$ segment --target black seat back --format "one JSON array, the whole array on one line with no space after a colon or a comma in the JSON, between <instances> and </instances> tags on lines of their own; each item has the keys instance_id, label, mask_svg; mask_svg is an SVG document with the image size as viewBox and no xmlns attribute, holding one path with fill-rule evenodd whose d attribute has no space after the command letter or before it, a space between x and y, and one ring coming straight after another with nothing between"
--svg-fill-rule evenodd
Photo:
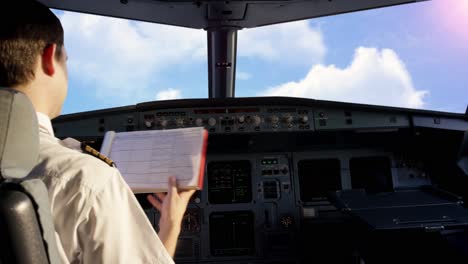
<instances>
[{"instance_id":1,"label":"black seat back","mask_svg":"<svg viewBox=\"0 0 468 264\"><path fill-rule=\"evenodd\" d=\"M0 263L49 263L41 232L40 226L37 220L36 210L32 199L22 190L15 184L10 185L6 184L0 187L0 235L1 239L0 246Z\"/></svg>"}]
</instances>

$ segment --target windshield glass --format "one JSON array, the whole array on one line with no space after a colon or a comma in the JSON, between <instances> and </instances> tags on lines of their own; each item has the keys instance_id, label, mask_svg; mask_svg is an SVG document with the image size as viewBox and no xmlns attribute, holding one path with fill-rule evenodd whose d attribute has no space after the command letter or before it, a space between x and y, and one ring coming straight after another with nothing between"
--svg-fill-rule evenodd
<instances>
[{"instance_id":1,"label":"windshield glass","mask_svg":"<svg viewBox=\"0 0 468 264\"><path fill-rule=\"evenodd\" d=\"M434 0L425 2L332 16L239 31L236 88L236 97L275 96L289 96L338 101L424 109L453 112L465 112L468 99L468 0L451 0L449 6L445 0ZM205 31L69 12L55 11L64 25L66 46L69 56L69 95L63 110L63 114L135 104L148 101L183 98L208 98L207 47Z\"/></svg>"}]
</instances>

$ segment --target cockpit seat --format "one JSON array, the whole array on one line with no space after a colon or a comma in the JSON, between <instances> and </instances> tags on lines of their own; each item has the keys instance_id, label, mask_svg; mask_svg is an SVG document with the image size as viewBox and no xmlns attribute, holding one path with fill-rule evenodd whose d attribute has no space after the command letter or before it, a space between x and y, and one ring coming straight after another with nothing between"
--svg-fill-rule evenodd
<instances>
[{"instance_id":1,"label":"cockpit seat","mask_svg":"<svg viewBox=\"0 0 468 264\"><path fill-rule=\"evenodd\" d=\"M463 172L468 176L468 131L466 131L462 143L460 150L459 156L458 165Z\"/></svg>"},{"instance_id":2,"label":"cockpit seat","mask_svg":"<svg viewBox=\"0 0 468 264\"><path fill-rule=\"evenodd\" d=\"M39 140L38 123L36 113L27 96L15 90L0 87L0 264L15 263L20 264L59 263L59 257L57 249L57 245L47 189L42 181L33 177L28 177L38 161L39 147Z\"/></svg>"}]
</instances>

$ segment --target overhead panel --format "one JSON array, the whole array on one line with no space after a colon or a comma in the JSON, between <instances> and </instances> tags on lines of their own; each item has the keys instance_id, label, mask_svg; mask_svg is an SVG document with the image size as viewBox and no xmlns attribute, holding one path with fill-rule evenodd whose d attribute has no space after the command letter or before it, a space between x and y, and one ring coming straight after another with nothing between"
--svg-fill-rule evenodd
<instances>
[{"instance_id":1,"label":"overhead panel","mask_svg":"<svg viewBox=\"0 0 468 264\"><path fill-rule=\"evenodd\" d=\"M51 8L130 19L200 29L219 26L233 26L243 28L250 28L279 23L325 16L362 10L422 1L423 0L303 0L250 1L238 0L227 1L209 0L202 1L184 0L161 1L153 0L64 0L38 0Z\"/></svg>"}]
</instances>

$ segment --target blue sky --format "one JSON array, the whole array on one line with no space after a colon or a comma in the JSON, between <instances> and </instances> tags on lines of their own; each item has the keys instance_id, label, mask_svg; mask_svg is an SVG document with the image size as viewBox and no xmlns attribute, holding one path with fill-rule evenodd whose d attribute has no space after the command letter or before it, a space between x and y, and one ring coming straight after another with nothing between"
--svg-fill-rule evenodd
<instances>
[{"instance_id":1,"label":"blue sky","mask_svg":"<svg viewBox=\"0 0 468 264\"><path fill-rule=\"evenodd\" d=\"M340 15L240 31L239 36L236 95L240 97L274 95L306 97L320 99L458 112L464 112L468 103L468 0L433 0L425 2ZM197 30L66 12L57 11L65 30L65 40L69 58L69 94L62 113L71 113L133 104L161 99L182 98L206 98L208 94L206 47L206 33L202 30Z\"/></svg>"}]
</instances>

